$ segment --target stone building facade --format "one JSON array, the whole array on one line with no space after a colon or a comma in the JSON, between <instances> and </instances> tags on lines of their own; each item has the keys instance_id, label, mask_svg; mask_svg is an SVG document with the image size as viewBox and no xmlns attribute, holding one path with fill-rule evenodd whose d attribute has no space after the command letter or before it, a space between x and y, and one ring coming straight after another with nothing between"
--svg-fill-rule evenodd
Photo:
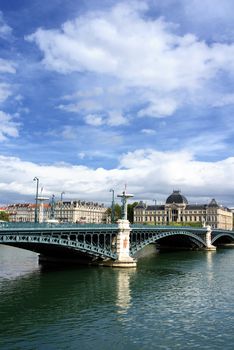
<instances>
[{"instance_id":1,"label":"stone building facade","mask_svg":"<svg viewBox=\"0 0 234 350\"><path fill-rule=\"evenodd\" d=\"M71 201L60 201L56 203L54 211L54 218L58 220L63 222L84 223L106 223L107 217L107 209L104 204L100 204L96 202L89 202L78 200Z\"/></svg>"},{"instance_id":2,"label":"stone building facade","mask_svg":"<svg viewBox=\"0 0 234 350\"><path fill-rule=\"evenodd\" d=\"M217 228L231 230L233 229L233 214L230 209L219 205L214 198L209 204L189 204L185 196L180 193L180 191L174 191L166 200L165 205L147 205L141 201L134 209L134 223L145 223L161 225L167 225L173 223L180 223L184 225L192 223L196 223L201 225L209 225L213 228Z\"/></svg>"},{"instance_id":3,"label":"stone building facade","mask_svg":"<svg viewBox=\"0 0 234 350\"><path fill-rule=\"evenodd\" d=\"M12 222L34 222L35 220L35 209L36 205L31 203L15 203L17 204L12 204L5 207L5 211L9 214L9 221ZM38 216L39 222L42 222L48 220L50 216L50 206L47 202L42 205L38 205Z\"/></svg>"},{"instance_id":4,"label":"stone building facade","mask_svg":"<svg viewBox=\"0 0 234 350\"><path fill-rule=\"evenodd\" d=\"M45 222L53 218L59 222L82 223L106 223L107 217L107 208L103 204L99 204L95 202L89 202L77 200L72 201L59 201L55 203L53 209L51 203L42 203L38 204L38 218L39 222ZM12 222L35 222L35 204L29 203L18 203L6 206L4 209L9 215L9 220Z\"/></svg>"}]
</instances>

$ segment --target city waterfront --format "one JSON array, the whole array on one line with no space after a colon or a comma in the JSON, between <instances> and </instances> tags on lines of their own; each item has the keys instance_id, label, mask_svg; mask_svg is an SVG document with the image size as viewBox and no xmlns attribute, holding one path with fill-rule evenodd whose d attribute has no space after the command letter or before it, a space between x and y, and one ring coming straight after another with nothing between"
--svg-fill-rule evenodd
<instances>
[{"instance_id":1,"label":"city waterfront","mask_svg":"<svg viewBox=\"0 0 234 350\"><path fill-rule=\"evenodd\" d=\"M46 269L39 266L36 254L15 248L0 245L0 350L37 349L170 349L232 349L234 338L233 334L234 320L234 298L232 292L234 288L233 272L234 249L219 249L215 251L185 251L153 254L139 259L137 268L129 269L115 269L96 267L78 267L74 268Z\"/></svg>"}]
</instances>

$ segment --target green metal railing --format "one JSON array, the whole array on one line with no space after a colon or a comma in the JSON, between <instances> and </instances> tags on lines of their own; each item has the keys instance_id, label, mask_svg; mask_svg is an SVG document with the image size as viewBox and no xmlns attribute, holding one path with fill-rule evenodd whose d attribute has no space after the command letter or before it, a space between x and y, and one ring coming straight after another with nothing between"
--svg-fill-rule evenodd
<instances>
[{"instance_id":1,"label":"green metal railing","mask_svg":"<svg viewBox=\"0 0 234 350\"><path fill-rule=\"evenodd\" d=\"M102 229L100 228L109 229L117 228L119 226L116 224L86 224L66 223L37 223L27 222L23 223L19 222L1 222L0 225L0 230L8 228L9 229L28 229L59 228L64 229L75 228L79 228Z\"/></svg>"}]
</instances>

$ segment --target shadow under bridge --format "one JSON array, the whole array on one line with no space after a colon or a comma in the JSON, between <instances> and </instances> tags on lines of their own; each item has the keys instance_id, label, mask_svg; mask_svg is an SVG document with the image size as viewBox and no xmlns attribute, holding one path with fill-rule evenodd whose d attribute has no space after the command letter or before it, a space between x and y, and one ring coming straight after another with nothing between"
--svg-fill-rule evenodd
<instances>
[{"instance_id":1,"label":"shadow under bridge","mask_svg":"<svg viewBox=\"0 0 234 350\"><path fill-rule=\"evenodd\" d=\"M173 247L178 247L191 248L193 249L206 247L206 243L205 239L207 230L206 228L182 227L164 226L159 227L155 226L133 225L131 227L132 230L130 236L130 253L132 257L139 251L148 245L153 243L157 243L162 246Z\"/></svg>"}]
</instances>

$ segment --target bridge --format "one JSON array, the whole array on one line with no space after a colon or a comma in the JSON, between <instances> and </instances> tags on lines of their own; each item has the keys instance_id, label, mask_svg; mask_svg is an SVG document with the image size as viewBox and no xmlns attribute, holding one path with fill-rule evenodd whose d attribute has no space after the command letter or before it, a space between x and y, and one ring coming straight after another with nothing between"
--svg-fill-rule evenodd
<instances>
[{"instance_id":1,"label":"bridge","mask_svg":"<svg viewBox=\"0 0 234 350\"><path fill-rule=\"evenodd\" d=\"M138 252L150 244L156 244L160 247L180 247L192 249L198 249L215 250L217 246L223 244L234 243L234 231L212 229L208 226L202 228L170 226L130 225L128 220L122 219L116 224L60 224L44 223L40 224L28 223L0 223L0 244L26 249L38 253L40 261L54 261L83 263L100 265L124 267L132 267L136 266Z\"/></svg>"}]
</instances>

